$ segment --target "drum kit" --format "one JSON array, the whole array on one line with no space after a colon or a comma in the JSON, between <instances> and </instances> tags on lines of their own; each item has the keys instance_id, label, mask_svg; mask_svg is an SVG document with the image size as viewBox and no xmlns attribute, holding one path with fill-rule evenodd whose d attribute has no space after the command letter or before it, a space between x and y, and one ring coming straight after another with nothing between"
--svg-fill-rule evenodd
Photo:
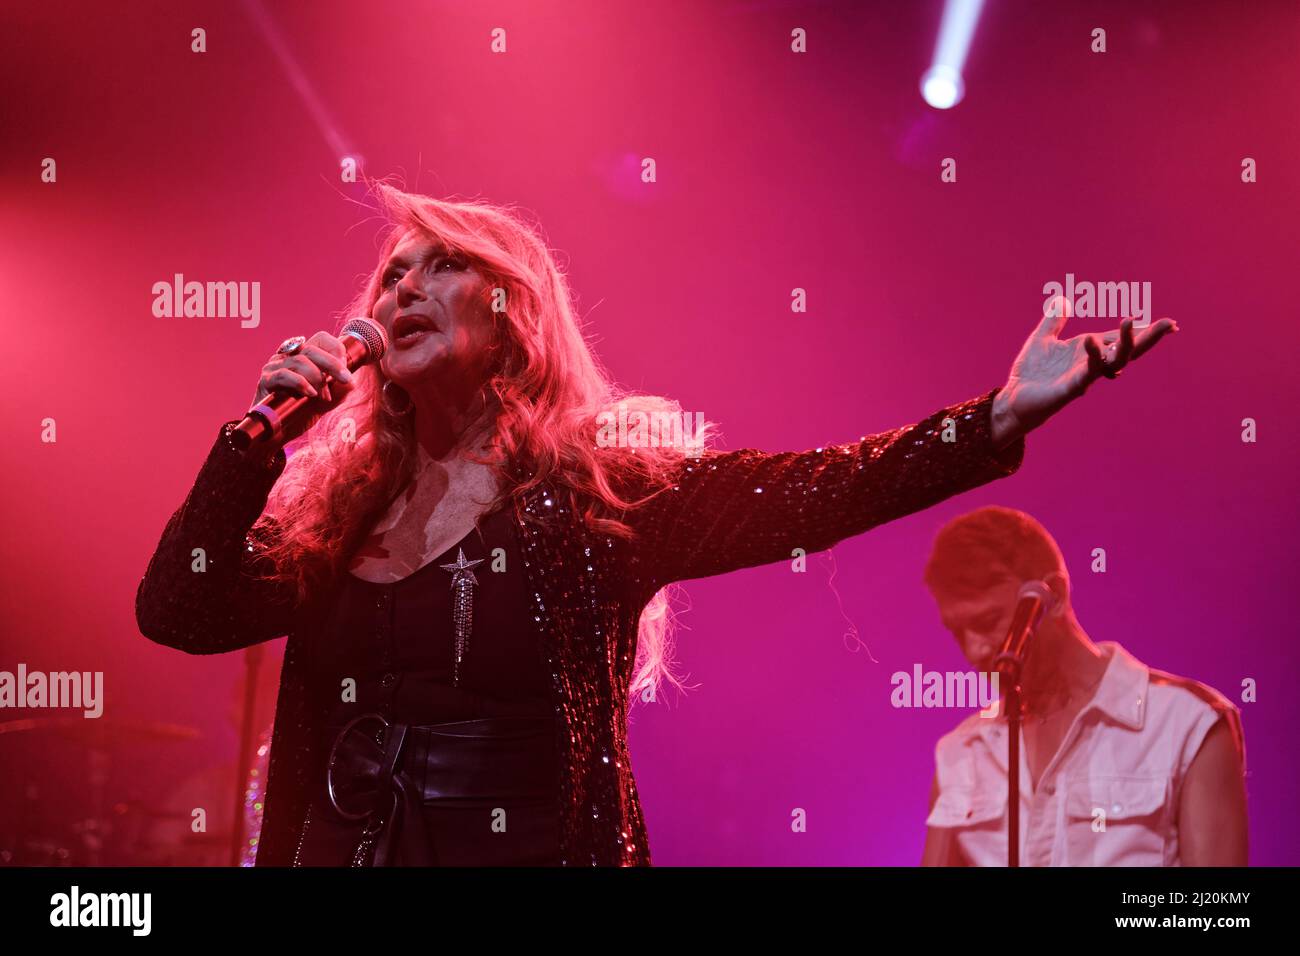
<instances>
[{"instance_id":1,"label":"drum kit","mask_svg":"<svg viewBox=\"0 0 1300 956\"><path fill-rule=\"evenodd\" d=\"M100 718L89 720L80 715L0 721L0 761L6 786L0 786L0 866L96 866L229 865L232 839L228 794L234 785L228 770L219 767L196 779L214 793L211 800L200 798L204 790L189 789L181 800L144 800L139 794L139 766L132 757L152 754L169 745L191 743L201 736L195 727L149 720ZM240 816L241 838L260 827L261 790L265 779L265 745L242 776L248 811ZM209 808L207 829L193 827L194 809L183 804L200 801Z\"/></svg>"}]
</instances>

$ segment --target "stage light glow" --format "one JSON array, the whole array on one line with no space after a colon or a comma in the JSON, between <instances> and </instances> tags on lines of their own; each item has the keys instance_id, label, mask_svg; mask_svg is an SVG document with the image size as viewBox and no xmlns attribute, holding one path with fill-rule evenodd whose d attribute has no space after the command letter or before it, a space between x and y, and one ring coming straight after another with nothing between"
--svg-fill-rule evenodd
<instances>
[{"instance_id":1,"label":"stage light glow","mask_svg":"<svg viewBox=\"0 0 1300 956\"><path fill-rule=\"evenodd\" d=\"M928 104L937 109L948 109L956 105L964 96L964 86L961 76L950 68L942 65L937 65L930 68L922 78L921 88L923 97Z\"/></svg>"},{"instance_id":2,"label":"stage light glow","mask_svg":"<svg viewBox=\"0 0 1300 956\"><path fill-rule=\"evenodd\" d=\"M922 95L927 103L937 109L948 109L958 104L964 96L965 89L962 72L983 5L983 0L947 0L931 65L922 78L920 86Z\"/></svg>"}]
</instances>

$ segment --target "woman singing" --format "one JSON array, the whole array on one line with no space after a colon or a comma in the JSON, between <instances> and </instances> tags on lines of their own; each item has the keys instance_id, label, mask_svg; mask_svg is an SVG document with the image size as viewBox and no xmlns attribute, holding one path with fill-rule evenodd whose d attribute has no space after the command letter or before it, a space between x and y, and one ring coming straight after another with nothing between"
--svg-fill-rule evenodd
<instances>
[{"instance_id":1,"label":"woman singing","mask_svg":"<svg viewBox=\"0 0 1300 956\"><path fill-rule=\"evenodd\" d=\"M186 500L169 521L137 592L140 632L155 642L196 654L221 653L287 635L256 865L649 865L651 856L625 738L629 703L672 677L666 653L667 585L811 553L1017 470L1027 434L1102 376L1112 377L1176 326L1165 318L1135 336L1130 319L1111 332L1060 339L1069 304L1050 309L1017 356L1006 385L890 431L797 454L609 441L611 416L622 403L630 426L658 413L680 415L673 401L618 391L596 363L574 314L565 280L539 234L510 211L481 202L444 202L378 185L391 227L377 268L347 315L369 315L390 337L384 358L349 373L341 340L325 331L286 342L261 371L254 404L276 389L311 395L313 416L255 457L235 450L224 424ZM291 458L282 445L302 436Z\"/></svg>"}]
</instances>

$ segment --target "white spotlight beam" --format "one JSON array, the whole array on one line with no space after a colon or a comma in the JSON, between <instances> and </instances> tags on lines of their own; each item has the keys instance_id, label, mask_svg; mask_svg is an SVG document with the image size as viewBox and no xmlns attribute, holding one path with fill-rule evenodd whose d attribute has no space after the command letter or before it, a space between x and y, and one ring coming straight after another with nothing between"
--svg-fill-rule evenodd
<instances>
[{"instance_id":1,"label":"white spotlight beam","mask_svg":"<svg viewBox=\"0 0 1300 956\"><path fill-rule=\"evenodd\" d=\"M962 72L983 6L984 0L947 0L931 65L921 79L922 96L928 104L937 109L948 109L960 102L964 95Z\"/></svg>"}]
</instances>

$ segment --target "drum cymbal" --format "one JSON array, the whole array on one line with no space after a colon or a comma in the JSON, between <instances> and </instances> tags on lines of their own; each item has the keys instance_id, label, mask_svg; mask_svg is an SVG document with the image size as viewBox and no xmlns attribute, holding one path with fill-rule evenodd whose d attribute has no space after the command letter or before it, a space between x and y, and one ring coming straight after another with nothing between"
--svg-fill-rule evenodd
<instances>
[{"instance_id":1,"label":"drum cymbal","mask_svg":"<svg viewBox=\"0 0 1300 956\"><path fill-rule=\"evenodd\" d=\"M24 735L53 735L78 742L102 744L107 743L115 744L194 740L202 735L192 726L156 721L128 718L104 718L90 719L80 716L60 716L54 717L30 718L0 722L0 743L7 739L18 739Z\"/></svg>"}]
</instances>

